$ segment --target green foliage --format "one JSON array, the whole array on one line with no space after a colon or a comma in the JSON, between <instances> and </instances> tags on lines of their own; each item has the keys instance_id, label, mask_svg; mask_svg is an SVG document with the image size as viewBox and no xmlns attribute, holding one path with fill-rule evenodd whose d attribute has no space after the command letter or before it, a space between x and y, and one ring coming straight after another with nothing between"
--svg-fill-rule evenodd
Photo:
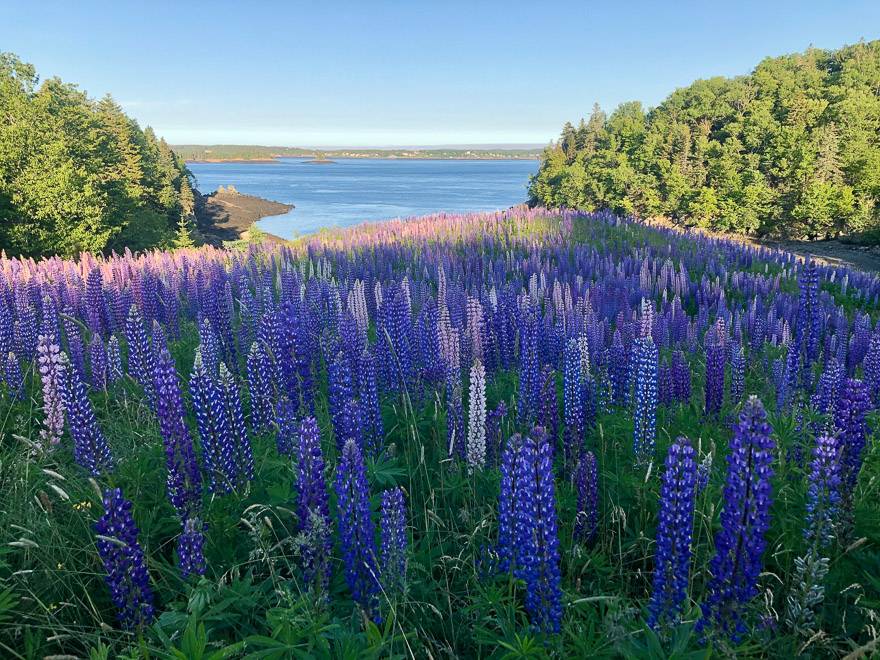
<instances>
[{"instance_id":1,"label":"green foliage","mask_svg":"<svg viewBox=\"0 0 880 660\"><path fill-rule=\"evenodd\" d=\"M594 210L603 208L646 216L667 216L678 222L719 231L816 239L874 230L880 225L880 40L829 51L810 49L803 53L764 60L746 77L702 79L675 91L646 115L639 103L623 103L608 118L596 105L588 122L564 126L559 142L547 148L530 188L531 199L538 204Z\"/></svg>"},{"instance_id":2,"label":"green foliage","mask_svg":"<svg viewBox=\"0 0 880 660\"><path fill-rule=\"evenodd\" d=\"M34 68L8 53L0 53L0 186L0 243L8 254L32 256L55 254L66 256L125 247L140 249L167 244L180 217L190 217L195 204L188 171L164 140L157 138L151 129L142 130L109 96L96 102L74 86L53 77L40 83Z\"/></svg>"}]
</instances>

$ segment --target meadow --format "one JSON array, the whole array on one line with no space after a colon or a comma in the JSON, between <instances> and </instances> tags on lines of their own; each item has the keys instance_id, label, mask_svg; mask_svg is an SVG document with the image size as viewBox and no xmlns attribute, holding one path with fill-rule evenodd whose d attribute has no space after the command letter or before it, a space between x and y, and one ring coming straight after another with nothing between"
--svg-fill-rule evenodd
<instances>
[{"instance_id":1,"label":"meadow","mask_svg":"<svg viewBox=\"0 0 880 660\"><path fill-rule=\"evenodd\" d=\"M323 232L292 244L174 250L65 260L0 258L0 654L8 658L615 657L869 657L880 652L880 452L875 433L880 392L879 277L862 272L801 261L790 254L652 226L615 215L517 207L506 212L422 217Z\"/></svg>"}]
</instances>

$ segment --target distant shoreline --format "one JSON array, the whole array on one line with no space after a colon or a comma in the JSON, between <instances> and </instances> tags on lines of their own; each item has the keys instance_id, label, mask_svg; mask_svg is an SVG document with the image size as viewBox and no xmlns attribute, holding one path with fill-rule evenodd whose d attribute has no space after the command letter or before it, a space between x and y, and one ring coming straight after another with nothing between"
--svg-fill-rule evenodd
<instances>
[{"instance_id":1,"label":"distant shoreline","mask_svg":"<svg viewBox=\"0 0 880 660\"><path fill-rule=\"evenodd\" d=\"M330 159L317 160L309 156L281 155L271 158L262 158L246 159L240 158L220 159L188 159L183 162L187 164L280 164L282 159L297 159L320 164L334 163L340 160L393 160L458 161L504 161L508 160L523 161L535 161L540 160L540 156L508 156L498 157L476 156L469 157L459 156L442 157L434 155L426 156L374 155L356 155L334 156Z\"/></svg>"}]
</instances>

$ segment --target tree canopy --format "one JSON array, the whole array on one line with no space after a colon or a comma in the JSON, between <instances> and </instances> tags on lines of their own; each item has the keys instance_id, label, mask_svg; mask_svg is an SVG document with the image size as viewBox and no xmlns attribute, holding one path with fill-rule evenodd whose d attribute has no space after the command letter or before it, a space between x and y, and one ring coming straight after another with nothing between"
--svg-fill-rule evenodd
<instances>
[{"instance_id":1,"label":"tree canopy","mask_svg":"<svg viewBox=\"0 0 880 660\"><path fill-rule=\"evenodd\" d=\"M143 130L109 96L94 101L74 85L52 78L40 82L33 66L8 53L0 53L0 245L8 254L32 256L51 254L70 256L86 251L99 251L129 247L136 249L167 245L173 239L178 225L192 214L194 204L189 171L165 141L148 128Z\"/></svg>"},{"instance_id":2,"label":"tree canopy","mask_svg":"<svg viewBox=\"0 0 880 660\"><path fill-rule=\"evenodd\" d=\"M811 48L803 53L765 59L747 76L699 80L670 94L660 105L646 112L638 102L622 103L608 116L596 105L588 121L564 126L560 139L545 150L539 171L532 179L530 193L533 203L593 210L605 208L646 217L664 216L681 223L720 231L817 239L876 229L880 224L880 40L828 51Z\"/></svg>"}]
</instances>

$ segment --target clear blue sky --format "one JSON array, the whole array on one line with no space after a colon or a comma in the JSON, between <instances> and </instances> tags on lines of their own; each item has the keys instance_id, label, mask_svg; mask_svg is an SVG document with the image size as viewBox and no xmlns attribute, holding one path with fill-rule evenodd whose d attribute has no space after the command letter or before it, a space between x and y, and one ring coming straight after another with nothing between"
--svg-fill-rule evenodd
<instances>
[{"instance_id":1,"label":"clear blue sky","mask_svg":"<svg viewBox=\"0 0 880 660\"><path fill-rule=\"evenodd\" d=\"M5 2L0 13L0 47L34 63L43 77L57 75L97 96L110 92L128 112L172 142L375 146L480 143L544 143L557 136L562 123L588 114L594 101L609 109L628 99L655 105L671 90L702 76L746 74L763 57L802 50L811 45L826 48L880 37L880 0L847 1L611 2L490 2L446 0L271 2Z\"/></svg>"}]
</instances>

